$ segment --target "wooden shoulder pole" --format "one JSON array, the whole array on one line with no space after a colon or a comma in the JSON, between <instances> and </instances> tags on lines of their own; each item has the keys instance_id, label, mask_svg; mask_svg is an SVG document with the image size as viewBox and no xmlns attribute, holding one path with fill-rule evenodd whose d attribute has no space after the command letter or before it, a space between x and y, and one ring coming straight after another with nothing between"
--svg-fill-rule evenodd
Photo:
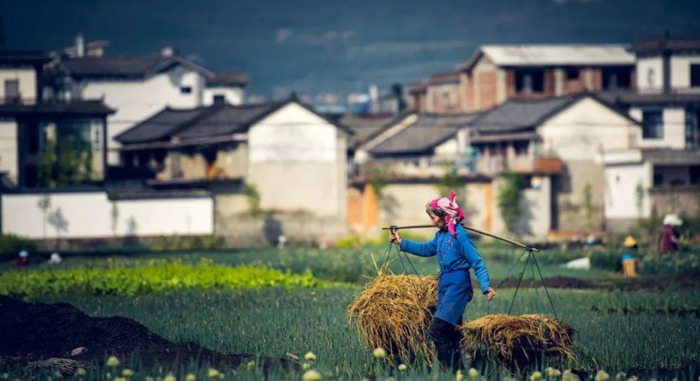
<instances>
[{"instance_id":1,"label":"wooden shoulder pole","mask_svg":"<svg viewBox=\"0 0 700 381\"><path fill-rule=\"evenodd\" d=\"M535 252L540 252L537 248L503 237L490 233L471 227L461 224L466 230L482 235L494 238L514 245ZM408 229L429 228L436 227L433 225L411 225L409 226L394 226L382 228L382 230L397 230Z\"/></svg>"}]
</instances>

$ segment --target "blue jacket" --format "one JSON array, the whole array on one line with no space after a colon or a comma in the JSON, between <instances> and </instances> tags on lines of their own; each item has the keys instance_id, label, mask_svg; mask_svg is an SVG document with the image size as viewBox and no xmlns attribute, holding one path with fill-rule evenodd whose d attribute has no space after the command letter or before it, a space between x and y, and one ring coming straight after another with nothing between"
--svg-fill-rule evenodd
<instances>
[{"instance_id":1,"label":"blue jacket","mask_svg":"<svg viewBox=\"0 0 700 381\"><path fill-rule=\"evenodd\" d=\"M472 267L480 285L482 293L486 292L490 287L490 281L486 267L475 246L464 228L459 224L455 226L456 234L455 238L446 230L438 230L432 240L423 243L402 239L400 246L402 250L418 256L427 257L438 255L438 261L441 272L446 273L458 270L467 270Z\"/></svg>"}]
</instances>

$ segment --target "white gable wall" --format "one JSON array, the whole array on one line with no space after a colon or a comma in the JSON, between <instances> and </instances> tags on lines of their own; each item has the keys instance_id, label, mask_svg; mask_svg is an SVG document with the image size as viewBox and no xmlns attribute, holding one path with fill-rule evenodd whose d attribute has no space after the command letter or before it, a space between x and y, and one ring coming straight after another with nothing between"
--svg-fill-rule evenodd
<instances>
[{"instance_id":1,"label":"white gable wall","mask_svg":"<svg viewBox=\"0 0 700 381\"><path fill-rule=\"evenodd\" d=\"M37 96L36 92L37 88L36 72L34 68L2 68L0 71L0 98L6 98L5 89L5 80L17 80L19 88L20 98L26 100L36 100Z\"/></svg>"},{"instance_id":2,"label":"white gable wall","mask_svg":"<svg viewBox=\"0 0 700 381\"><path fill-rule=\"evenodd\" d=\"M652 187L652 168L649 162L638 162L610 164L606 165L605 174L606 187L605 198L605 214L607 219L632 219L641 217L645 217L650 215L651 204L648 193L648 189ZM640 209L638 203L637 189L638 185L642 187L643 191L643 195Z\"/></svg>"},{"instance_id":3,"label":"white gable wall","mask_svg":"<svg viewBox=\"0 0 700 381\"><path fill-rule=\"evenodd\" d=\"M0 172L7 172L9 179L16 184L18 181L18 158L17 123L13 120L5 119L0 121Z\"/></svg>"},{"instance_id":4,"label":"white gable wall","mask_svg":"<svg viewBox=\"0 0 700 381\"><path fill-rule=\"evenodd\" d=\"M636 82L637 86L640 91L661 91L663 88L663 62L661 57L650 57L646 58L638 58L636 68Z\"/></svg>"},{"instance_id":5,"label":"white gable wall","mask_svg":"<svg viewBox=\"0 0 700 381\"><path fill-rule=\"evenodd\" d=\"M671 88L686 92L700 93L700 87L691 88L691 81L690 74L691 64L700 64L700 55L695 55L693 56L671 56L670 61L671 69L670 73L671 77Z\"/></svg>"},{"instance_id":6,"label":"white gable wall","mask_svg":"<svg viewBox=\"0 0 700 381\"><path fill-rule=\"evenodd\" d=\"M111 151L108 157L109 164L116 164L118 159L115 150L119 147L119 143L112 138L138 123L160 111L167 106L175 108L191 108L200 106L202 102L204 79L200 73L181 66L177 66L166 72L158 74L143 81L139 80L130 81L122 80L101 80L85 81L79 85L82 89L81 98L91 99L104 97L104 103L109 107L117 111L107 119L108 141L108 147ZM181 92L181 87L190 87L191 91L188 95Z\"/></svg>"},{"instance_id":7,"label":"white gable wall","mask_svg":"<svg viewBox=\"0 0 700 381\"><path fill-rule=\"evenodd\" d=\"M437 159L444 158L455 158L460 152L460 148L457 137L448 140L435 147L434 154Z\"/></svg>"},{"instance_id":8,"label":"white gable wall","mask_svg":"<svg viewBox=\"0 0 700 381\"><path fill-rule=\"evenodd\" d=\"M117 236L152 236L178 234L213 234L213 200L208 197L193 198L144 199L134 200L123 200L115 201L118 211ZM59 209L66 223L66 229L59 234L62 238L70 238L110 237L114 234L112 230L112 203L105 192L78 192L74 193L51 193L49 214ZM44 224L43 212L37 206L43 195L37 194L2 194L2 225L3 233L12 233L38 239L44 238L44 228L47 238L54 238L57 231L48 223Z\"/></svg>"},{"instance_id":9,"label":"white gable wall","mask_svg":"<svg viewBox=\"0 0 700 381\"><path fill-rule=\"evenodd\" d=\"M233 105L239 105L243 103L244 95L244 89L239 87L208 87L204 89L203 96L203 105L207 106L214 103L214 96L219 95L223 95L227 103Z\"/></svg>"},{"instance_id":10,"label":"white gable wall","mask_svg":"<svg viewBox=\"0 0 700 381\"><path fill-rule=\"evenodd\" d=\"M296 103L290 103L252 126L248 133L249 155L249 167L247 183L256 185L261 197L261 208L268 210L293 211L303 210L312 212L319 216L337 216L344 224L346 201L346 141L345 134L338 130L336 126Z\"/></svg>"},{"instance_id":11,"label":"white gable wall","mask_svg":"<svg viewBox=\"0 0 700 381\"><path fill-rule=\"evenodd\" d=\"M591 98L583 98L564 111L543 123L537 130L544 144L545 152L553 151L563 160L592 160L596 155L607 151L631 148L635 146L641 135L641 128L633 122Z\"/></svg>"},{"instance_id":12,"label":"white gable wall","mask_svg":"<svg viewBox=\"0 0 700 381\"><path fill-rule=\"evenodd\" d=\"M645 139L640 136L639 147L644 148L666 148L685 149L685 109L677 107L666 107L662 110L663 128L663 138L659 139ZM643 124L643 108L636 107L630 108L629 115L636 120ZM652 107L652 109L658 109L658 107Z\"/></svg>"}]
</instances>

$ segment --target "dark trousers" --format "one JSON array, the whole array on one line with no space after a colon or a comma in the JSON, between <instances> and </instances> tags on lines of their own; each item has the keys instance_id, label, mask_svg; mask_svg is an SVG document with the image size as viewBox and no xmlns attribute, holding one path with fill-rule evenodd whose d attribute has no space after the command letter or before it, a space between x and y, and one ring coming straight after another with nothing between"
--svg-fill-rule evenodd
<instances>
[{"instance_id":1,"label":"dark trousers","mask_svg":"<svg viewBox=\"0 0 700 381\"><path fill-rule=\"evenodd\" d=\"M439 364L445 369L455 372L462 367L460 344L459 344L463 337L462 333L457 328L457 326L434 316L429 327L429 334L435 345ZM460 317L459 325L463 324Z\"/></svg>"}]
</instances>

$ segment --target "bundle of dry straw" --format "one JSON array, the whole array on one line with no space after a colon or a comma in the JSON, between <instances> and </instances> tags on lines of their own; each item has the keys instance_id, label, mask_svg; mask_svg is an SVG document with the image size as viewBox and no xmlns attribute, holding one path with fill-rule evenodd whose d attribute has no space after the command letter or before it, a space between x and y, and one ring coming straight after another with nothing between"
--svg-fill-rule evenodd
<instances>
[{"instance_id":1,"label":"bundle of dry straw","mask_svg":"<svg viewBox=\"0 0 700 381\"><path fill-rule=\"evenodd\" d=\"M462 348L469 352L473 357L480 355L478 351L483 350L488 358L494 358L503 366L522 366L536 361L539 355L556 356L564 355L573 360L573 328L568 324L560 321L550 316L532 314L528 315L512 316L499 314L501 315L488 315L476 320L468 322L460 327L464 337L461 343Z\"/></svg>"},{"instance_id":2,"label":"bundle of dry straw","mask_svg":"<svg viewBox=\"0 0 700 381\"><path fill-rule=\"evenodd\" d=\"M385 359L392 364L396 355L405 363L413 362L416 356L422 356L429 364L434 355L427 333L428 326L433 316L431 308L437 304L437 281L435 276L394 275L387 273L385 267L378 270L378 274L356 297L349 307L347 312L349 323L355 326L359 334L370 349L381 347L394 356L389 356Z\"/></svg>"}]
</instances>

